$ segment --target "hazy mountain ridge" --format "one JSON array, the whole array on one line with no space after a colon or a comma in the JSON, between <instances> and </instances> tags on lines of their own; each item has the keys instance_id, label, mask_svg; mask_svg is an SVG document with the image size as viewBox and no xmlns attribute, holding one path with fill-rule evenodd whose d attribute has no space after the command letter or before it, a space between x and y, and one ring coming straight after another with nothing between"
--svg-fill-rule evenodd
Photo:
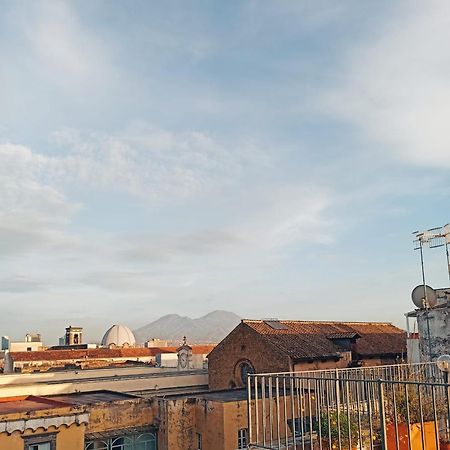
<instances>
[{"instance_id":1,"label":"hazy mountain ridge","mask_svg":"<svg viewBox=\"0 0 450 450\"><path fill-rule=\"evenodd\" d=\"M188 343L212 343L221 341L235 326L239 324L241 318L232 312L217 310L199 318L193 319L175 314L166 315L148 324L133 331L138 343L142 343L151 338L156 338L165 339L174 342L180 342L186 335Z\"/></svg>"}]
</instances>

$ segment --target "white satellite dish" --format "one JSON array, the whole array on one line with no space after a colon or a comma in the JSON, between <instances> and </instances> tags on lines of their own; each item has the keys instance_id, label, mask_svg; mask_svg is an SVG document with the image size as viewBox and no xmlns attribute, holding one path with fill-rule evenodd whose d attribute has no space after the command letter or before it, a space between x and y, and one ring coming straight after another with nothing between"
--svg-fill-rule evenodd
<instances>
[{"instance_id":1,"label":"white satellite dish","mask_svg":"<svg viewBox=\"0 0 450 450\"><path fill-rule=\"evenodd\" d=\"M411 296L413 302L417 308L421 309L432 308L437 305L437 294L434 289L427 285L417 285L413 290Z\"/></svg>"}]
</instances>

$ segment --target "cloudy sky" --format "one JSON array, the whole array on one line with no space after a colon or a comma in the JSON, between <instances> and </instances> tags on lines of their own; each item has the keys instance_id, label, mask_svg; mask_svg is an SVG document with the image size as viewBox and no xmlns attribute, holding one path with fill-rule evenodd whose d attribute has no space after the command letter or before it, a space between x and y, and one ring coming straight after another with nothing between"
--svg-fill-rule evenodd
<instances>
[{"instance_id":1,"label":"cloudy sky","mask_svg":"<svg viewBox=\"0 0 450 450\"><path fill-rule=\"evenodd\" d=\"M412 249L412 231L442 225L449 221L450 167L450 2L336 0L151 2L145 1L0 1L0 333L18 338L27 331L41 331L49 344L70 324L84 326L88 340L96 340L111 323L123 322L134 329L164 314L175 313L197 317L216 309L226 309L248 318L274 317L299 319L382 320L404 325L403 313L411 308L410 291L420 280L418 256ZM427 253L428 283L439 288L447 283L444 253L436 249Z\"/></svg>"}]
</instances>

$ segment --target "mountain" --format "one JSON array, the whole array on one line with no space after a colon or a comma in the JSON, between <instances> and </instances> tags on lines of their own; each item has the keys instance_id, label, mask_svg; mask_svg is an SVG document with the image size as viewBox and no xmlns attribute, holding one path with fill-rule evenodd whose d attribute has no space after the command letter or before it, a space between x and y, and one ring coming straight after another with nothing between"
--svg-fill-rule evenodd
<instances>
[{"instance_id":1,"label":"mountain","mask_svg":"<svg viewBox=\"0 0 450 450\"><path fill-rule=\"evenodd\" d=\"M142 343L152 338L157 338L164 339L178 343L186 336L188 343L215 343L221 341L234 327L240 323L240 317L231 312L217 310L197 319L193 319L175 314L166 315L144 326L133 331L137 342Z\"/></svg>"}]
</instances>

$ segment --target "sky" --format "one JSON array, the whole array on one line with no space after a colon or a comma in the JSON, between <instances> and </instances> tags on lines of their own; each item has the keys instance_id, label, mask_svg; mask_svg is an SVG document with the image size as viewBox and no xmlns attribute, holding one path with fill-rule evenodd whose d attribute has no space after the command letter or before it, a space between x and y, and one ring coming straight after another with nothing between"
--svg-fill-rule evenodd
<instances>
[{"instance_id":1,"label":"sky","mask_svg":"<svg viewBox=\"0 0 450 450\"><path fill-rule=\"evenodd\" d=\"M405 327L404 313L412 309L410 290L421 282L419 256L413 249L413 231L446 224L450 219L449 205L450 135L450 3L441 1L282 0L214 1L23 1L0 0L0 327L0 334L19 339L27 332L42 332L46 344L54 344L67 325L84 326L86 340L97 341L111 324L123 323L135 329L167 313L198 317L217 309L230 310L245 318L277 318L306 320L387 321ZM426 251L427 283L437 288L448 285L444 252L436 249Z\"/></svg>"}]
</instances>

